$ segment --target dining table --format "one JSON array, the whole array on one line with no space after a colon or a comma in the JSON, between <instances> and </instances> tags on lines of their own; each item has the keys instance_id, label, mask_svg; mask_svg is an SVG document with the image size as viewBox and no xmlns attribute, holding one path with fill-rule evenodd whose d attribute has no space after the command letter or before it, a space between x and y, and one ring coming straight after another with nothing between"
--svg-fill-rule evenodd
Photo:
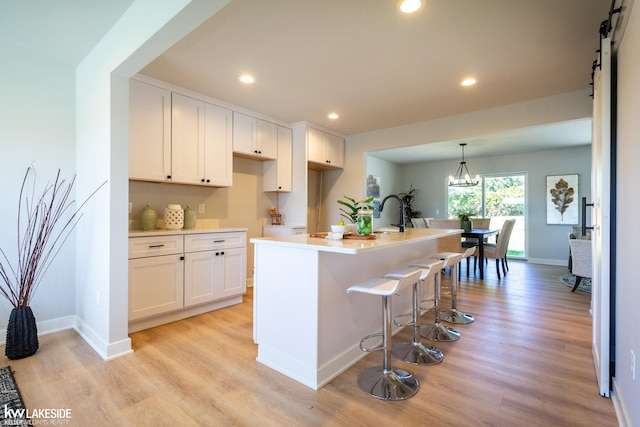
<instances>
[{"instance_id":1,"label":"dining table","mask_svg":"<svg viewBox=\"0 0 640 427\"><path fill-rule=\"evenodd\" d=\"M484 242L486 238L498 234L500 230L498 229L488 229L474 228L470 230L466 230L462 232L461 237L470 238L474 238L478 240L478 257L479 265L480 279L484 279Z\"/></svg>"}]
</instances>

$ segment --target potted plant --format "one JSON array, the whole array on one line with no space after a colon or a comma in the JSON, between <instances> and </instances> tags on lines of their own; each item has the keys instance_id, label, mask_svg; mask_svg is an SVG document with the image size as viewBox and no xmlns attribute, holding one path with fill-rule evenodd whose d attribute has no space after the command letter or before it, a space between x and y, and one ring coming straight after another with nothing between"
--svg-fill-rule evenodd
<instances>
[{"instance_id":1,"label":"potted plant","mask_svg":"<svg viewBox=\"0 0 640 427\"><path fill-rule=\"evenodd\" d=\"M79 212L85 204L106 182L100 185L77 209L73 209L74 201L70 199L75 181L75 176L68 184L61 178L59 169L54 184L47 184L40 195L35 195L35 171L29 166L24 177L19 196L17 218L17 253L13 264L4 248L0 248L0 295L4 296L13 306L7 328L5 354L10 359L24 358L35 353L38 348L37 328L35 318L30 307L30 303L47 270L70 234L77 224L81 216ZM30 192L25 190L31 174L33 174L33 186Z\"/></svg>"},{"instance_id":2,"label":"potted plant","mask_svg":"<svg viewBox=\"0 0 640 427\"><path fill-rule=\"evenodd\" d=\"M460 220L460 227L466 231L470 231L473 227L473 224L471 218L476 214L469 212L459 212L457 215Z\"/></svg>"},{"instance_id":3,"label":"potted plant","mask_svg":"<svg viewBox=\"0 0 640 427\"><path fill-rule=\"evenodd\" d=\"M405 222L405 226L411 226L411 218L421 218L421 211L416 210L413 204L418 193L418 189L414 188L411 183L409 191L400 193L399 194L403 201L405 212L404 211Z\"/></svg>"},{"instance_id":4,"label":"potted plant","mask_svg":"<svg viewBox=\"0 0 640 427\"><path fill-rule=\"evenodd\" d=\"M376 208L370 204L374 199L374 197L370 197L357 201L353 197L343 196L343 199L336 200L338 204L341 205L340 210L340 216L347 220L347 224L351 224L355 225L357 223L358 215L358 211L362 209L373 210Z\"/></svg>"}]
</instances>

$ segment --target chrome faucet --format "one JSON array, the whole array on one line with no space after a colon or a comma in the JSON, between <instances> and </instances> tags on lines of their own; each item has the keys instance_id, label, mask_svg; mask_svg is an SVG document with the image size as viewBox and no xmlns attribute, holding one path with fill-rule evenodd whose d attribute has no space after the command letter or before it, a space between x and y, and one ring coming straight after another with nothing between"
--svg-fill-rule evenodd
<instances>
[{"instance_id":1,"label":"chrome faucet","mask_svg":"<svg viewBox=\"0 0 640 427\"><path fill-rule=\"evenodd\" d=\"M404 232L405 230L405 215L404 217L405 210L404 203L401 197L392 194L385 197L382 201L379 207L379 211L382 212L383 210L384 205L387 200L387 199L392 198L398 200L400 204L400 217L399 224L391 224L393 225L397 225L399 228L399 232Z\"/></svg>"}]
</instances>

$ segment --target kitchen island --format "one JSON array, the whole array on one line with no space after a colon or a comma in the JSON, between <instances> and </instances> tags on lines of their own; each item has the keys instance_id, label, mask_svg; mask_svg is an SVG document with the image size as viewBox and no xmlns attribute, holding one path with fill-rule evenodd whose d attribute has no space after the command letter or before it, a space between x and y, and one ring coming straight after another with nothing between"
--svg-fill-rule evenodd
<instances>
[{"instance_id":1,"label":"kitchen island","mask_svg":"<svg viewBox=\"0 0 640 427\"><path fill-rule=\"evenodd\" d=\"M382 322L381 299L369 295L345 293L349 286L374 277L380 277L391 271L425 259L430 255L444 248L460 247L460 230L426 229L409 229L403 233L378 233L373 240L328 240L307 234L290 236L251 239L255 249L254 294L254 340L258 345L258 361L314 389L318 389L366 355L359 349L359 342L366 335L381 330ZM408 288L392 301L394 315L409 312L411 305L411 292Z\"/></svg>"}]
</instances>

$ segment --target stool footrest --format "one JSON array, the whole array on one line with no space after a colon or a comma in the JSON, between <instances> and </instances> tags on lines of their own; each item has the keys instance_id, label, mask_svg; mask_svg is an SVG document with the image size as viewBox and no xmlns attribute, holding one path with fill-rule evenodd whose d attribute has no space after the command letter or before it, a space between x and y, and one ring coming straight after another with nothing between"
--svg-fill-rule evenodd
<instances>
[{"instance_id":1,"label":"stool footrest","mask_svg":"<svg viewBox=\"0 0 640 427\"><path fill-rule=\"evenodd\" d=\"M368 335L361 339L360 344L360 349L364 352L370 352L382 350L384 349L384 342L379 345L380 346L375 347L371 347L369 348L364 346L364 344L367 340L378 337L378 338L383 337L383 333L376 333Z\"/></svg>"},{"instance_id":2,"label":"stool footrest","mask_svg":"<svg viewBox=\"0 0 640 427\"><path fill-rule=\"evenodd\" d=\"M395 325L399 327L412 326L415 324L413 320L413 313L404 313L406 314L401 314L394 317L393 321ZM400 323L398 319L403 318L405 317L409 317L411 319L410 320L404 323Z\"/></svg>"}]
</instances>

